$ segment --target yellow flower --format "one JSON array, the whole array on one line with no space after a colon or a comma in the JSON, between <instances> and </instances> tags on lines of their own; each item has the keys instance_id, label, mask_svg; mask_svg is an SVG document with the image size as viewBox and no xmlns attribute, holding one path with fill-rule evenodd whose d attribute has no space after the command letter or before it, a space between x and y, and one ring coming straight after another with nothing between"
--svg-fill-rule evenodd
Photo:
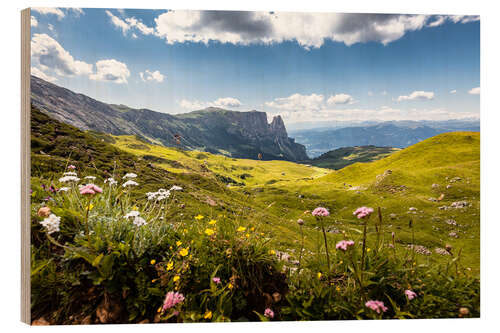
<instances>
[{"instance_id":1,"label":"yellow flower","mask_svg":"<svg viewBox=\"0 0 500 333\"><path fill-rule=\"evenodd\" d=\"M336 286L336 291L339 292L341 291L341 288L338 286Z\"/></svg>"},{"instance_id":2,"label":"yellow flower","mask_svg":"<svg viewBox=\"0 0 500 333\"><path fill-rule=\"evenodd\" d=\"M204 315L203 318L206 319L211 319L212 317L212 312L209 310L207 310Z\"/></svg>"},{"instance_id":3,"label":"yellow flower","mask_svg":"<svg viewBox=\"0 0 500 333\"><path fill-rule=\"evenodd\" d=\"M217 221L213 219L211 219L208 223L209 225L213 225L216 224Z\"/></svg>"},{"instance_id":4,"label":"yellow flower","mask_svg":"<svg viewBox=\"0 0 500 333\"><path fill-rule=\"evenodd\" d=\"M180 276L176 275L175 277L174 275L173 282L177 282L180 278Z\"/></svg>"},{"instance_id":5,"label":"yellow flower","mask_svg":"<svg viewBox=\"0 0 500 333\"><path fill-rule=\"evenodd\" d=\"M173 269L173 262L171 261L167 263L167 269L166 267L167 271L169 271Z\"/></svg>"},{"instance_id":6,"label":"yellow flower","mask_svg":"<svg viewBox=\"0 0 500 333\"><path fill-rule=\"evenodd\" d=\"M320 279L321 279L322 275L322 273L320 272L317 273L317 278Z\"/></svg>"},{"instance_id":7,"label":"yellow flower","mask_svg":"<svg viewBox=\"0 0 500 333\"><path fill-rule=\"evenodd\" d=\"M181 241L177 241L176 244L178 246L182 245L182 242Z\"/></svg>"},{"instance_id":8,"label":"yellow flower","mask_svg":"<svg viewBox=\"0 0 500 333\"><path fill-rule=\"evenodd\" d=\"M244 227L240 226L239 228L238 226L237 232L244 232L246 229L246 227Z\"/></svg>"},{"instance_id":9,"label":"yellow flower","mask_svg":"<svg viewBox=\"0 0 500 333\"><path fill-rule=\"evenodd\" d=\"M255 227L251 227L251 229L249 230L254 231L255 229Z\"/></svg>"},{"instance_id":10,"label":"yellow flower","mask_svg":"<svg viewBox=\"0 0 500 333\"><path fill-rule=\"evenodd\" d=\"M174 248L171 246L168 248L171 250Z\"/></svg>"},{"instance_id":11,"label":"yellow flower","mask_svg":"<svg viewBox=\"0 0 500 333\"><path fill-rule=\"evenodd\" d=\"M89 211L93 209L94 205L93 204L89 204L91 205L86 206L86 209L90 210Z\"/></svg>"},{"instance_id":12,"label":"yellow flower","mask_svg":"<svg viewBox=\"0 0 500 333\"><path fill-rule=\"evenodd\" d=\"M245 238L249 238L250 236L251 235L247 233L245 236L247 237Z\"/></svg>"},{"instance_id":13,"label":"yellow flower","mask_svg":"<svg viewBox=\"0 0 500 333\"><path fill-rule=\"evenodd\" d=\"M154 279L150 282L154 283L158 280L156 279Z\"/></svg>"},{"instance_id":14,"label":"yellow flower","mask_svg":"<svg viewBox=\"0 0 500 333\"><path fill-rule=\"evenodd\" d=\"M233 289L233 287L234 287L232 283L228 283L228 287L229 289Z\"/></svg>"},{"instance_id":15,"label":"yellow flower","mask_svg":"<svg viewBox=\"0 0 500 333\"><path fill-rule=\"evenodd\" d=\"M188 248L184 248L178 253L183 257L187 256L189 252Z\"/></svg>"},{"instance_id":16,"label":"yellow flower","mask_svg":"<svg viewBox=\"0 0 500 333\"><path fill-rule=\"evenodd\" d=\"M369 248L367 248L367 252L370 252L372 250Z\"/></svg>"},{"instance_id":17,"label":"yellow flower","mask_svg":"<svg viewBox=\"0 0 500 333\"><path fill-rule=\"evenodd\" d=\"M204 231L206 235L210 236L214 234L216 232L212 229L208 228Z\"/></svg>"},{"instance_id":18,"label":"yellow flower","mask_svg":"<svg viewBox=\"0 0 500 333\"><path fill-rule=\"evenodd\" d=\"M204 216L199 214L200 215L195 216L196 221L197 220L200 220L204 218Z\"/></svg>"},{"instance_id":19,"label":"yellow flower","mask_svg":"<svg viewBox=\"0 0 500 333\"><path fill-rule=\"evenodd\" d=\"M269 254L274 255L276 254L275 250L271 250L270 249Z\"/></svg>"},{"instance_id":20,"label":"yellow flower","mask_svg":"<svg viewBox=\"0 0 500 333\"><path fill-rule=\"evenodd\" d=\"M340 259L339 264L342 264L343 262L343 260L341 260Z\"/></svg>"},{"instance_id":21,"label":"yellow flower","mask_svg":"<svg viewBox=\"0 0 500 333\"><path fill-rule=\"evenodd\" d=\"M134 205L132 209L133 210L138 210L138 207Z\"/></svg>"},{"instance_id":22,"label":"yellow flower","mask_svg":"<svg viewBox=\"0 0 500 333\"><path fill-rule=\"evenodd\" d=\"M157 310L158 314L159 313L162 311L162 307L159 307Z\"/></svg>"},{"instance_id":23,"label":"yellow flower","mask_svg":"<svg viewBox=\"0 0 500 333\"><path fill-rule=\"evenodd\" d=\"M155 259L152 259L150 262L151 265L155 265L156 261Z\"/></svg>"}]
</instances>

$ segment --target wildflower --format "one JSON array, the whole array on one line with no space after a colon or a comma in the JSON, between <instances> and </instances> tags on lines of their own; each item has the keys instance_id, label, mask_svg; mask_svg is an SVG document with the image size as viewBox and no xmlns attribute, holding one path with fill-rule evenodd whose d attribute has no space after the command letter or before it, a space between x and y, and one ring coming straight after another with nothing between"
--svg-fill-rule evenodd
<instances>
[{"instance_id":1,"label":"wildflower","mask_svg":"<svg viewBox=\"0 0 500 333\"><path fill-rule=\"evenodd\" d=\"M67 168L72 170L77 168L75 167L77 166L75 166L71 164L70 166L69 164Z\"/></svg>"},{"instance_id":2,"label":"wildflower","mask_svg":"<svg viewBox=\"0 0 500 333\"><path fill-rule=\"evenodd\" d=\"M153 200L160 201L166 199L170 196L171 193L170 190L160 189L156 192L147 192L146 195L150 201Z\"/></svg>"},{"instance_id":3,"label":"wildflower","mask_svg":"<svg viewBox=\"0 0 500 333\"><path fill-rule=\"evenodd\" d=\"M177 241L176 244L178 246L182 245L182 242L181 241Z\"/></svg>"},{"instance_id":4,"label":"wildflower","mask_svg":"<svg viewBox=\"0 0 500 333\"><path fill-rule=\"evenodd\" d=\"M320 279L321 279L322 275L322 273L320 272L317 273L317 278Z\"/></svg>"},{"instance_id":5,"label":"wildflower","mask_svg":"<svg viewBox=\"0 0 500 333\"><path fill-rule=\"evenodd\" d=\"M93 184L87 184L79 189L81 195L91 194L92 195L98 193L102 193L102 189L99 187Z\"/></svg>"},{"instance_id":6,"label":"wildflower","mask_svg":"<svg viewBox=\"0 0 500 333\"><path fill-rule=\"evenodd\" d=\"M299 218L297 221L297 222L300 226L304 225L304 220Z\"/></svg>"},{"instance_id":7,"label":"wildflower","mask_svg":"<svg viewBox=\"0 0 500 333\"><path fill-rule=\"evenodd\" d=\"M183 294L177 292L173 292L171 291L167 293L162 307L163 311L167 310L184 301L185 298L184 298Z\"/></svg>"},{"instance_id":8,"label":"wildflower","mask_svg":"<svg viewBox=\"0 0 500 333\"><path fill-rule=\"evenodd\" d=\"M269 254L274 255L276 255L276 251L274 250L269 250Z\"/></svg>"},{"instance_id":9,"label":"wildflower","mask_svg":"<svg viewBox=\"0 0 500 333\"><path fill-rule=\"evenodd\" d=\"M137 174L133 173L129 173L125 174L122 178L123 179L132 178L136 178L137 176Z\"/></svg>"},{"instance_id":10,"label":"wildflower","mask_svg":"<svg viewBox=\"0 0 500 333\"><path fill-rule=\"evenodd\" d=\"M155 265L156 264L156 260L154 259L153 258L150 262L151 265Z\"/></svg>"},{"instance_id":11,"label":"wildflower","mask_svg":"<svg viewBox=\"0 0 500 333\"><path fill-rule=\"evenodd\" d=\"M346 251L347 249L355 244L354 241L350 240L342 240L336 244L336 249L339 249L343 251Z\"/></svg>"},{"instance_id":12,"label":"wildflower","mask_svg":"<svg viewBox=\"0 0 500 333\"><path fill-rule=\"evenodd\" d=\"M50 214L49 216L39 223L47 229L47 234L51 234L55 232L59 232L60 218L54 214Z\"/></svg>"},{"instance_id":13,"label":"wildflower","mask_svg":"<svg viewBox=\"0 0 500 333\"><path fill-rule=\"evenodd\" d=\"M124 216L124 218L135 217L139 216L141 214L138 211L134 210L131 211Z\"/></svg>"},{"instance_id":14,"label":"wildflower","mask_svg":"<svg viewBox=\"0 0 500 333\"><path fill-rule=\"evenodd\" d=\"M329 212L326 208L322 207L318 207L314 209L312 213L313 216L329 216Z\"/></svg>"},{"instance_id":15,"label":"wildflower","mask_svg":"<svg viewBox=\"0 0 500 333\"><path fill-rule=\"evenodd\" d=\"M274 313L270 308L266 308L264 314L265 317L270 318L274 318Z\"/></svg>"},{"instance_id":16,"label":"wildflower","mask_svg":"<svg viewBox=\"0 0 500 333\"><path fill-rule=\"evenodd\" d=\"M178 253L183 257L187 256L189 252L188 248L184 248Z\"/></svg>"},{"instance_id":17,"label":"wildflower","mask_svg":"<svg viewBox=\"0 0 500 333\"><path fill-rule=\"evenodd\" d=\"M136 186L140 185L136 182L131 180L126 181L122 186L124 187L131 186Z\"/></svg>"},{"instance_id":18,"label":"wildflower","mask_svg":"<svg viewBox=\"0 0 500 333\"><path fill-rule=\"evenodd\" d=\"M209 310L207 310L204 315L203 318L206 319L211 319L212 317L212 312Z\"/></svg>"},{"instance_id":19,"label":"wildflower","mask_svg":"<svg viewBox=\"0 0 500 333\"><path fill-rule=\"evenodd\" d=\"M228 283L227 287L228 285L228 289L232 290L234 287L234 286L231 282L229 283Z\"/></svg>"},{"instance_id":20,"label":"wildflower","mask_svg":"<svg viewBox=\"0 0 500 333\"><path fill-rule=\"evenodd\" d=\"M217 221L213 219L212 219L207 223L210 225L215 225Z\"/></svg>"},{"instance_id":21,"label":"wildflower","mask_svg":"<svg viewBox=\"0 0 500 333\"><path fill-rule=\"evenodd\" d=\"M49 216L51 213L51 209L49 207L45 206L43 207L42 207L38 210L37 215L40 217L49 217Z\"/></svg>"},{"instance_id":22,"label":"wildflower","mask_svg":"<svg viewBox=\"0 0 500 333\"><path fill-rule=\"evenodd\" d=\"M68 187L62 187L58 189L58 192L65 192L70 190L70 188Z\"/></svg>"},{"instance_id":23,"label":"wildflower","mask_svg":"<svg viewBox=\"0 0 500 333\"><path fill-rule=\"evenodd\" d=\"M370 300L365 303L365 306L378 313L379 315L381 312L386 312L388 309L384 304L382 301L374 300Z\"/></svg>"},{"instance_id":24,"label":"wildflower","mask_svg":"<svg viewBox=\"0 0 500 333\"><path fill-rule=\"evenodd\" d=\"M177 274L175 277L174 275L173 282L177 282L180 278L179 274L178 276Z\"/></svg>"},{"instance_id":25,"label":"wildflower","mask_svg":"<svg viewBox=\"0 0 500 333\"><path fill-rule=\"evenodd\" d=\"M75 176L64 176L60 178L59 177L59 182L63 183L70 182L77 182L81 179Z\"/></svg>"},{"instance_id":26,"label":"wildflower","mask_svg":"<svg viewBox=\"0 0 500 333\"><path fill-rule=\"evenodd\" d=\"M200 220L204 218L204 216L199 214L200 215L195 216L196 221L197 220Z\"/></svg>"},{"instance_id":27,"label":"wildflower","mask_svg":"<svg viewBox=\"0 0 500 333\"><path fill-rule=\"evenodd\" d=\"M246 229L246 227L244 227L240 226L239 228L238 226L237 232L244 232Z\"/></svg>"},{"instance_id":28,"label":"wildflower","mask_svg":"<svg viewBox=\"0 0 500 333\"><path fill-rule=\"evenodd\" d=\"M146 220L139 216L136 216L133 221L133 224L137 226L138 227L142 226L147 224Z\"/></svg>"},{"instance_id":29,"label":"wildflower","mask_svg":"<svg viewBox=\"0 0 500 333\"><path fill-rule=\"evenodd\" d=\"M464 307L461 307L459 310L459 312L460 316L464 316L469 314L470 313L468 308Z\"/></svg>"},{"instance_id":30,"label":"wildflower","mask_svg":"<svg viewBox=\"0 0 500 333\"><path fill-rule=\"evenodd\" d=\"M77 173L75 172L65 172L64 171L63 176L77 176Z\"/></svg>"},{"instance_id":31,"label":"wildflower","mask_svg":"<svg viewBox=\"0 0 500 333\"><path fill-rule=\"evenodd\" d=\"M87 206L86 205L85 209L90 211L91 210L92 210L94 206L95 205L91 204Z\"/></svg>"},{"instance_id":32,"label":"wildflower","mask_svg":"<svg viewBox=\"0 0 500 333\"><path fill-rule=\"evenodd\" d=\"M354 211L353 215L356 215L358 219L360 219L368 216L372 213L374 212L373 208L363 206L359 208Z\"/></svg>"},{"instance_id":33,"label":"wildflower","mask_svg":"<svg viewBox=\"0 0 500 333\"><path fill-rule=\"evenodd\" d=\"M409 300L411 300L418 296L417 295L414 291L410 290L405 290L405 292L404 292L408 299Z\"/></svg>"},{"instance_id":34,"label":"wildflower","mask_svg":"<svg viewBox=\"0 0 500 333\"><path fill-rule=\"evenodd\" d=\"M183 188L179 186L175 185L173 185L170 189L170 191L181 191Z\"/></svg>"},{"instance_id":35,"label":"wildflower","mask_svg":"<svg viewBox=\"0 0 500 333\"><path fill-rule=\"evenodd\" d=\"M106 179L105 178L104 183L109 183L110 186L113 185L117 184L117 182L114 178L110 177Z\"/></svg>"},{"instance_id":36,"label":"wildflower","mask_svg":"<svg viewBox=\"0 0 500 333\"><path fill-rule=\"evenodd\" d=\"M169 271L173 269L173 262L171 261L167 263L167 268L166 266L167 271Z\"/></svg>"},{"instance_id":37,"label":"wildflower","mask_svg":"<svg viewBox=\"0 0 500 333\"><path fill-rule=\"evenodd\" d=\"M219 277L213 277L212 280L215 284L220 284L221 281Z\"/></svg>"},{"instance_id":38,"label":"wildflower","mask_svg":"<svg viewBox=\"0 0 500 333\"><path fill-rule=\"evenodd\" d=\"M84 179L94 180L97 178L94 176L85 176Z\"/></svg>"},{"instance_id":39,"label":"wildflower","mask_svg":"<svg viewBox=\"0 0 500 333\"><path fill-rule=\"evenodd\" d=\"M208 228L205 230L205 234L209 236L213 235L215 232L213 229Z\"/></svg>"}]
</instances>

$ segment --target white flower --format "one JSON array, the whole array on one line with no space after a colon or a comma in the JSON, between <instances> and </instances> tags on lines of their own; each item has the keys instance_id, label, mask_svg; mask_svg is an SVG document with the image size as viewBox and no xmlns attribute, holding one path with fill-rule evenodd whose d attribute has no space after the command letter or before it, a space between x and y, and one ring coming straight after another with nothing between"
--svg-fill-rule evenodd
<instances>
[{"instance_id":1,"label":"white flower","mask_svg":"<svg viewBox=\"0 0 500 333\"><path fill-rule=\"evenodd\" d=\"M76 172L64 172L63 175L66 176L75 176L76 178L77 174Z\"/></svg>"},{"instance_id":2,"label":"white flower","mask_svg":"<svg viewBox=\"0 0 500 333\"><path fill-rule=\"evenodd\" d=\"M94 180L97 178L94 176L87 176L83 178L87 179Z\"/></svg>"},{"instance_id":3,"label":"white flower","mask_svg":"<svg viewBox=\"0 0 500 333\"><path fill-rule=\"evenodd\" d=\"M59 177L59 182L63 183L68 182L75 181L73 182L77 182L81 179L75 176L65 176L60 178Z\"/></svg>"},{"instance_id":4,"label":"white flower","mask_svg":"<svg viewBox=\"0 0 500 333\"><path fill-rule=\"evenodd\" d=\"M146 195L150 201L154 200L159 201L166 199L170 196L171 193L170 190L160 189L156 192L147 192Z\"/></svg>"},{"instance_id":5,"label":"white flower","mask_svg":"<svg viewBox=\"0 0 500 333\"><path fill-rule=\"evenodd\" d=\"M139 216L136 216L134 219L133 224L139 227L147 224L146 220Z\"/></svg>"},{"instance_id":6,"label":"white flower","mask_svg":"<svg viewBox=\"0 0 500 333\"><path fill-rule=\"evenodd\" d=\"M111 177L106 179L105 178L104 183L108 183L109 181L109 185L113 185L117 184L117 181L113 178Z\"/></svg>"},{"instance_id":7,"label":"white flower","mask_svg":"<svg viewBox=\"0 0 500 333\"><path fill-rule=\"evenodd\" d=\"M179 186L175 185L173 185L170 189L170 191L181 191L183 188Z\"/></svg>"},{"instance_id":8,"label":"white flower","mask_svg":"<svg viewBox=\"0 0 500 333\"><path fill-rule=\"evenodd\" d=\"M70 188L68 187L62 187L57 191L61 192L61 191L65 192L70 190Z\"/></svg>"},{"instance_id":9,"label":"white flower","mask_svg":"<svg viewBox=\"0 0 500 333\"><path fill-rule=\"evenodd\" d=\"M137 211L133 210L131 211L124 216L124 218L135 217L139 216L141 214Z\"/></svg>"},{"instance_id":10,"label":"white flower","mask_svg":"<svg viewBox=\"0 0 500 333\"><path fill-rule=\"evenodd\" d=\"M127 173L124 177L123 175L123 179L130 178L135 178L138 176L134 173Z\"/></svg>"},{"instance_id":11,"label":"white flower","mask_svg":"<svg viewBox=\"0 0 500 333\"><path fill-rule=\"evenodd\" d=\"M135 186L140 185L137 182L130 180L126 181L122 186L124 187L131 186Z\"/></svg>"},{"instance_id":12,"label":"white flower","mask_svg":"<svg viewBox=\"0 0 500 333\"><path fill-rule=\"evenodd\" d=\"M46 228L48 234L52 234L53 232L57 232L59 231L60 217L59 217L54 214L50 214L49 217L45 218L44 220L39 223Z\"/></svg>"}]
</instances>

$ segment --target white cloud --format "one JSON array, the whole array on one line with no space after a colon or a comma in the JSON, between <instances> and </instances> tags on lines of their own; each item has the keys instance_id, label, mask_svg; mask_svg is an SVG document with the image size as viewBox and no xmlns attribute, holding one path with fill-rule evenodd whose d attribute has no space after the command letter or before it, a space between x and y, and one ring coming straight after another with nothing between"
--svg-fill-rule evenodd
<instances>
[{"instance_id":1,"label":"white cloud","mask_svg":"<svg viewBox=\"0 0 500 333\"><path fill-rule=\"evenodd\" d=\"M351 104L355 103L355 101L353 97L347 94L342 93L340 94L333 95L328 98L327 103L328 105L343 104Z\"/></svg>"},{"instance_id":2,"label":"white cloud","mask_svg":"<svg viewBox=\"0 0 500 333\"><path fill-rule=\"evenodd\" d=\"M31 40L31 53L32 63L40 69L44 71L49 69L54 71L57 75L64 76L87 75L92 74L93 65L83 61L75 60L71 54L67 51L55 40L46 34L34 34Z\"/></svg>"},{"instance_id":3,"label":"white cloud","mask_svg":"<svg viewBox=\"0 0 500 333\"><path fill-rule=\"evenodd\" d=\"M317 110L321 108L324 102L324 96L320 94L303 95L298 93L296 93L288 97L280 98L276 98L272 101L268 102L264 102L266 106L278 109L288 110L292 111L308 109L309 110Z\"/></svg>"},{"instance_id":4,"label":"white cloud","mask_svg":"<svg viewBox=\"0 0 500 333\"><path fill-rule=\"evenodd\" d=\"M43 15L47 15L52 14L50 15L55 15L59 18L57 19L61 19L65 17L65 14L61 9L53 7L33 7L35 8L31 8L31 10L39 13Z\"/></svg>"},{"instance_id":5,"label":"white cloud","mask_svg":"<svg viewBox=\"0 0 500 333\"><path fill-rule=\"evenodd\" d=\"M387 121L410 120L418 121L421 120L443 120L454 119L479 118L479 112L454 112L443 109L415 109L407 110L388 107L382 107L371 109L361 109L357 108L351 109L338 109L306 110L301 112L283 111L272 115L278 114L282 116L286 124L295 124L307 122L316 122L321 123L339 121Z\"/></svg>"},{"instance_id":6,"label":"white cloud","mask_svg":"<svg viewBox=\"0 0 500 333\"><path fill-rule=\"evenodd\" d=\"M409 100L430 100L434 99L434 92L419 91L415 91L410 94L411 95L407 95L399 96L397 99L398 102Z\"/></svg>"},{"instance_id":7,"label":"white cloud","mask_svg":"<svg viewBox=\"0 0 500 333\"><path fill-rule=\"evenodd\" d=\"M219 98L213 102L213 105L219 107L240 107L242 104L238 99L230 97L225 97L227 98Z\"/></svg>"},{"instance_id":8,"label":"white cloud","mask_svg":"<svg viewBox=\"0 0 500 333\"><path fill-rule=\"evenodd\" d=\"M480 93L480 87L475 87L468 91L469 94L479 95Z\"/></svg>"},{"instance_id":9,"label":"white cloud","mask_svg":"<svg viewBox=\"0 0 500 333\"><path fill-rule=\"evenodd\" d=\"M389 93L388 92L384 90L384 91L381 92L381 95L385 96Z\"/></svg>"},{"instance_id":10,"label":"white cloud","mask_svg":"<svg viewBox=\"0 0 500 333\"><path fill-rule=\"evenodd\" d=\"M89 76L90 80L114 82L118 84L127 83L127 79L130 75L130 71L128 69L126 64L118 61L114 59L108 59L104 60L100 60L96 62L96 73Z\"/></svg>"},{"instance_id":11,"label":"white cloud","mask_svg":"<svg viewBox=\"0 0 500 333\"><path fill-rule=\"evenodd\" d=\"M77 17L82 16L80 15L85 15L85 13L81 8L75 7L71 7L73 8L69 8L68 11L70 11Z\"/></svg>"},{"instance_id":12,"label":"white cloud","mask_svg":"<svg viewBox=\"0 0 500 333\"><path fill-rule=\"evenodd\" d=\"M31 75L33 75L44 80L49 82L53 82L57 81L57 78L53 76L51 76L45 73L38 68L36 67L31 67Z\"/></svg>"},{"instance_id":13,"label":"white cloud","mask_svg":"<svg viewBox=\"0 0 500 333\"><path fill-rule=\"evenodd\" d=\"M38 26L38 22L36 18L33 16L31 16L31 27L36 27Z\"/></svg>"},{"instance_id":14,"label":"white cloud","mask_svg":"<svg viewBox=\"0 0 500 333\"><path fill-rule=\"evenodd\" d=\"M373 96L374 95L372 91L368 91L367 95L368 93L368 96Z\"/></svg>"},{"instance_id":15,"label":"white cloud","mask_svg":"<svg viewBox=\"0 0 500 333\"><path fill-rule=\"evenodd\" d=\"M164 39L168 44L188 42L197 42L208 43L212 41L245 45L256 43L268 44L289 41L295 41L306 49L322 47L326 39L344 43L348 45L372 41L381 43L385 45L402 37L409 31L419 30L426 26L437 26L437 19L427 15L368 14L301 13L295 13L215 11L176 11L170 10L158 16L155 20L156 35ZM462 23L473 20L469 17L463 17L454 21ZM428 25L427 21L434 20Z\"/></svg>"},{"instance_id":16,"label":"white cloud","mask_svg":"<svg viewBox=\"0 0 500 333\"><path fill-rule=\"evenodd\" d=\"M139 20L134 17L122 19L116 16L108 10L106 10L106 14L110 17L112 24L116 27L122 30L123 35L126 35L127 31L133 28L137 29L141 33L144 35L149 35L154 33L154 28L149 27ZM132 34L136 36L138 35Z\"/></svg>"},{"instance_id":17,"label":"white cloud","mask_svg":"<svg viewBox=\"0 0 500 333\"><path fill-rule=\"evenodd\" d=\"M457 90L455 89L453 90L452 91L451 89L450 94L456 94L457 92Z\"/></svg>"},{"instance_id":18,"label":"white cloud","mask_svg":"<svg viewBox=\"0 0 500 333\"><path fill-rule=\"evenodd\" d=\"M208 107L231 108L239 107L243 105L237 98L229 97L219 98L211 102L204 102L196 100L190 101L185 99L181 100L178 104L183 108L189 110L198 110L203 109Z\"/></svg>"},{"instance_id":19,"label":"white cloud","mask_svg":"<svg viewBox=\"0 0 500 333\"><path fill-rule=\"evenodd\" d=\"M464 24L467 23L478 21L480 20L480 16L470 15L438 15L433 18L427 25L427 27L436 27L441 25L447 22L458 23Z\"/></svg>"},{"instance_id":20,"label":"white cloud","mask_svg":"<svg viewBox=\"0 0 500 333\"><path fill-rule=\"evenodd\" d=\"M48 25L48 29L51 31L54 31L54 26L53 25L49 23Z\"/></svg>"},{"instance_id":21,"label":"white cloud","mask_svg":"<svg viewBox=\"0 0 500 333\"><path fill-rule=\"evenodd\" d=\"M164 81L164 75L162 74L157 70L152 72L146 69L145 72L140 72L139 74L143 82L151 81L155 81L160 83Z\"/></svg>"}]
</instances>

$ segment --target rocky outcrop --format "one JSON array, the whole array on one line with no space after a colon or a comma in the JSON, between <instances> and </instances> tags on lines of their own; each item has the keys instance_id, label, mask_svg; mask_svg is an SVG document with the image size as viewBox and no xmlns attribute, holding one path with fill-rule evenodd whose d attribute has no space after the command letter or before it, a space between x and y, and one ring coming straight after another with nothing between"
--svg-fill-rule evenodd
<instances>
[{"instance_id":1,"label":"rocky outcrop","mask_svg":"<svg viewBox=\"0 0 500 333\"><path fill-rule=\"evenodd\" d=\"M173 115L146 109L135 109L122 105L107 104L50 83L36 77L31 76L31 90L32 104L43 112L56 119L84 130L91 130L118 135L128 134L137 135L152 141L158 141L167 146L173 146L188 150L199 150L227 155L238 158L262 159L266 160L279 159L294 161L304 160L308 159L305 147L288 136L285 125L281 116L277 116L268 124L266 112L255 111L241 112L211 107L206 109L178 115Z\"/></svg>"}]
</instances>

